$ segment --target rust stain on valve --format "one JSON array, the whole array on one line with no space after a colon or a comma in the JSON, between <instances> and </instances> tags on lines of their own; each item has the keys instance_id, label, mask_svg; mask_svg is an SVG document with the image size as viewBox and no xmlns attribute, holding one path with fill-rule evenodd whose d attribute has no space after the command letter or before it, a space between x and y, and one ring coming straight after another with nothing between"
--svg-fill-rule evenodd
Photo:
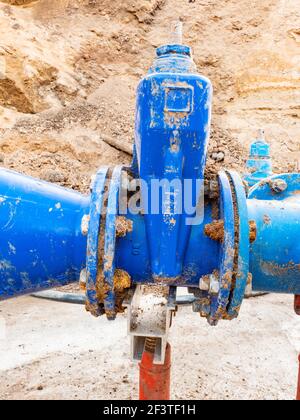
<instances>
[{"instance_id":1,"label":"rust stain on valve","mask_svg":"<svg viewBox=\"0 0 300 420\"><path fill-rule=\"evenodd\" d=\"M116 236L119 237L124 237L129 233L133 231L133 224L132 220L130 220L123 216L118 216L116 220Z\"/></svg>"},{"instance_id":2,"label":"rust stain on valve","mask_svg":"<svg viewBox=\"0 0 300 420\"><path fill-rule=\"evenodd\" d=\"M255 221L249 221L250 237L250 243L256 242L255 241L257 237L257 226Z\"/></svg>"},{"instance_id":3,"label":"rust stain on valve","mask_svg":"<svg viewBox=\"0 0 300 420\"><path fill-rule=\"evenodd\" d=\"M114 290L117 291L122 291L131 287L131 278L129 274L125 271L120 269L116 269L115 271L114 280Z\"/></svg>"},{"instance_id":4,"label":"rust stain on valve","mask_svg":"<svg viewBox=\"0 0 300 420\"><path fill-rule=\"evenodd\" d=\"M224 240L224 221L222 220L214 220L212 223L205 225L204 230L206 236L215 241L223 242ZM250 221L249 224L249 239L252 244L256 239L257 237L257 229L256 222L254 221Z\"/></svg>"}]
</instances>

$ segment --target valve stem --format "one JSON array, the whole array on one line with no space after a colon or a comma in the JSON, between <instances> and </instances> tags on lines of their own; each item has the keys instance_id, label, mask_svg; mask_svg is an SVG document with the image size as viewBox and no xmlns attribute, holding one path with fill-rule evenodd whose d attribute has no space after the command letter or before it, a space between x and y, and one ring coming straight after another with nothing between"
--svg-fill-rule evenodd
<instances>
[{"instance_id":1,"label":"valve stem","mask_svg":"<svg viewBox=\"0 0 300 420\"><path fill-rule=\"evenodd\" d=\"M183 43L183 24L181 20L179 19L172 23L171 38L171 44L174 45L182 45Z\"/></svg>"},{"instance_id":2,"label":"valve stem","mask_svg":"<svg viewBox=\"0 0 300 420\"><path fill-rule=\"evenodd\" d=\"M265 138L265 130L261 128L261 129L258 130L257 139L264 142L266 141Z\"/></svg>"}]
</instances>

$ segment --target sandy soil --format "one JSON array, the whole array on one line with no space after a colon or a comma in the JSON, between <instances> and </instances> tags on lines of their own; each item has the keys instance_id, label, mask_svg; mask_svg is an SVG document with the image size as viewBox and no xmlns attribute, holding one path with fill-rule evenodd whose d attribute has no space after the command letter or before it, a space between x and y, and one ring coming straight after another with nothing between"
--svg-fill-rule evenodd
<instances>
[{"instance_id":1,"label":"sandy soil","mask_svg":"<svg viewBox=\"0 0 300 420\"><path fill-rule=\"evenodd\" d=\"M126 332L126 318L124 314L110 324L105 318L95 319L85 312L82 306L56 303L26 297L0 303L0 316L6 324L6 334L0 334L0 399L136 399L138 394L138 367L129 361L129 342ZM211 327L188 308L182 308L175 319L170 338L173 350L172 395L173 399L293 399L295 395L297 367L297 353L300 349L299 320L293 312L292 297L270 295L245 301L239 319L229 323L223 322L216 328Z\"/></svg>"}]
</instances>

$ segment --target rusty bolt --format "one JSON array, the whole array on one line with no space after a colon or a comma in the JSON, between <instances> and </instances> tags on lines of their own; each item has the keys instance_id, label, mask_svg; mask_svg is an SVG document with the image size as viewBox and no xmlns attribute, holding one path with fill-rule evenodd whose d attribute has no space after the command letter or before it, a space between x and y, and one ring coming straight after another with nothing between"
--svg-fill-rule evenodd
<instances>
[{"instance_id":1,"label":"rusty bolt","mask_svg":"<svg viewBox=\"0 0 300 420\"><path fill-rule=\"evenodd\" d=\"M86 269L83 269L80 274L80 275L79 283L80 289L85 291L86 289L87 277L87 273Z\"/></svg>"},{"instance_id":2,"label":"rusty bolt","mask_svg":"<svg viewBox=\"0 0 300 420\"><path fill-rule=\"evenodd\" d=\"M213 274L210 275L201 277L199 282L199 286L200 290L204 291L208 291L211 295L216 295L219 293L220 287L219 281L217 277Z\"/></svg>"},{"instance_id":3,"label":"rusty bolt","mask_svg":"<svg viewBox=\"0 0 300 420\"><path fill-rule=\"evenodd\" d=\"M193 312L199 313L200 311L201 313L202 307L202 303L201 305L200 301L195 301L194 303L193 301L192 308Z\"/></svg>"},{"instance_id":4,"label":"rusty bolt","mask_svg":"<svg viewBox=\"0 0 300 420\"><path fill-rule=\"evenodd\" d=\"M209 316L210 312L210 299L208 298L203 298L193 302L193 312L195 312L199 313L201 317L206 318Z\"/></svg>"},{"instance_id":5,"label":"rusty bolt","mask_svg":"<svg viewBox=\"0 0 300 420\"><path fill-rule=\"evenodd\" d=\"M213 327L217 326L218 324L218 320L217 320L213 318L209 317L208 320L209 325Z\"/></svg>"},{"instance_id":6,"label":"rusty bolt","mask_svg":"<svg viewBox=\"0 0 300 420\"><path fill-rule=\"evenodd\" d=\"M218 181L215 180L211 180L209 183L208 190L209 198L213 199L217 199L219 196L219 186Z\"/></svg>"},{"instance_id":7,"label":"rusty bolt","mask_svg":"<svg viewBox=\"0 0 300 420\"><path fill-rule=\"evenodd\" d=\"M245 297L250 297L252 294L253 289L252 288L252 282L253 278L251 273L248 273L247 284L245 292Z\"/></svg>"},{"instance_id":8,"label":"rusty bolt","mask_svg":"<svg viewBox=\"0 0 300 420\"><path fill-rule=\"evenodd\" d=\"M251 297L252 295L252 284L248 284L246 287L245 292L245 297Z\"/></svg>"},{"instance_id":9,"label":"rusty bolt","mask_svg":"<svg viewBox=\"0 0 300 420\"><path fill-rule=\"evenodd\" d=\"M271 188L273 192L277 193L281 193L287 190L288 185L286 181L282 179L277 179L275 180L271 180L270 183L270 188Z\"/></svg>"},{"instance_id":10,"label":"rusty bolt","mask_svg":"<svg viewBox=\"0 0 300 420\"><path fill-rule=\"evenodd\" d=\"M210 276L204 276L200 278L199 285L200 290L205 291L209 291L210 287Z\"/></svg>"},{"instance_id":11,"label":"rusty bolt","mask_svg":"<svg viewBox=\"0 0 300 420\"><path fill-rule=\"evenodd\" d=\"M88 215L84 215L81 222L81 231L84 236L87 236L89 228L90 216Z\"/></svg>"},{"instance_id":12,"label":"rusty bolt","mask_svg":"<svg viewBox=\"0 0 300 420\"><path fill-rule=\"evenodd\" d=\"M211 275L210 276L210 288L209 290L211 295L216 295L218 294L220 290L220 286L219 279L213 274Z\"/></svg>"},{"instance_id":13,"label":"rusty bolt","mask_svg":"<svg viewBox=\"0 0 300 420\"><path fill-rule=\"evenodd\" d=\"M210 298L204 298L200 300L201 305L200 316L204 318L207 318L209 316L211 309L211 305Z\"/></svg>"}]
</instances>

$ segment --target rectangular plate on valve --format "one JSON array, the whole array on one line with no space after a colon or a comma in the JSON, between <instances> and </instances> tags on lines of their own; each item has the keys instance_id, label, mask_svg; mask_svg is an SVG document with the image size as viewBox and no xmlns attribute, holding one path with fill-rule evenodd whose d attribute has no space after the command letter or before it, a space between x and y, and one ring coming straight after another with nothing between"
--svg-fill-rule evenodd
<instances>
[{"instance_id":1,"label":"rectangular plate on valve","mask_svg":"<svg viewBox=\"0 0 300 420\"><path fill-rule=\"evenodd\" d=\"M170 112L176 112L191 113L193 110L193 100L194 92L193 87L186 87L180 86L170 85L165 87L165 111Z\"/></svg>"}]
</instances>

